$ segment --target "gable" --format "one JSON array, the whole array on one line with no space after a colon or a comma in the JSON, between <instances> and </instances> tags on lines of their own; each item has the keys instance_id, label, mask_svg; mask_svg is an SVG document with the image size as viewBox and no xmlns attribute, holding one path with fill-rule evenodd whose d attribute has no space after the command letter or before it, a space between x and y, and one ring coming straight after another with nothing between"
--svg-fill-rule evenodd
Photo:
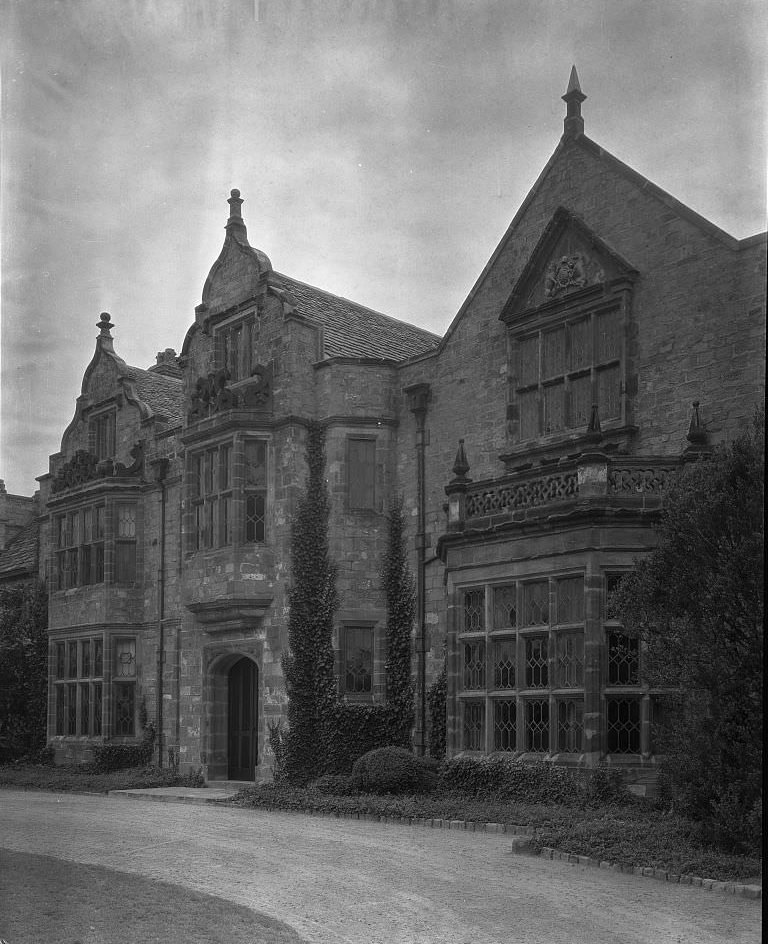
<instances>
[{"instance_id":1,"label":"gable","mask_svg":"<svg viewBox=\"0 0 768 944\"><path fill-rule=\"evenodd\" d=\"M611 286L618 279L634 278L638 273L621 255L612 249L577 216L563 207L559 207L542 234L528 261L513 288L501 314L502 320L509 320L516 312L537 308L546 304L556 304L586 289Z\"/></svg>"}]
</instances>

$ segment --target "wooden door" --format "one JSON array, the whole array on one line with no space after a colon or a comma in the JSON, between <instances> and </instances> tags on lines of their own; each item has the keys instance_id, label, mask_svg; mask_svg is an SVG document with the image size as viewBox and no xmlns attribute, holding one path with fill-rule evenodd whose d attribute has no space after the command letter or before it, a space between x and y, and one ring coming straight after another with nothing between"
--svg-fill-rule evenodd
<instances>
[{"instance_id":1,"label":"wooden door","mask_svg":"<svg viewBox=\"0 0 768 944\"><path fill-rule=\"evenodd\" d=\"M254 781L257 758L257 667L250 659L244 657L234 664L229 673L228 680L228 776L229 780Z\"/></svg>"}]
</instances>

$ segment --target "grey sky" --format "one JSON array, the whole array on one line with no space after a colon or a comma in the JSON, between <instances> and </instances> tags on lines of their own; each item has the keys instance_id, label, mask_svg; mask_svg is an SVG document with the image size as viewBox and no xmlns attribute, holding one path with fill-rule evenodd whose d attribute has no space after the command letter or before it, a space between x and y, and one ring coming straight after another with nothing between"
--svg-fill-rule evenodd
<instances>
[{"instance_id":1,"label":"grey sky","mask_svg":"<svg viewBox=\"0 0 768 944\"><path fill-rule=\"evenodd\" d=\"M275 269L437 332L444 331L560 138L568 72L575 61L587 100L583 107L588 136L737 238L765 228L766 9L762 0L496 0L48 0L2 0L2 412L0 472L10 492L31 493L73 412L83 370L93 354L99 312L112 313L116 351L130 363L147 368L163 347L179 348L223 239L229 189L239 187L251 244L268 253Z\"/></svg>"}]
</instances>

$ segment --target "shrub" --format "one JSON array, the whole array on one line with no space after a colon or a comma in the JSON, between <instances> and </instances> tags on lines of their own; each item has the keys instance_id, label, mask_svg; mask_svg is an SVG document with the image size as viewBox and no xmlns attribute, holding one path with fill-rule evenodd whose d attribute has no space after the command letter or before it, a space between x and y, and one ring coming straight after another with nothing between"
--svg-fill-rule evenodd
<instances>
[{"instance_id":1,"label":"shrub","mask_svg":"<svg viewBox=\"0 0 768 944\"><path fill-rule=\"evenodd\" d=\"M417 757L403 748L388 746L371 751L359 758L353 765L351 779L353 786L359 791L397 794L402 793L427 793L435 787L437 779L434 763Z\"/></svg>"},{"instance_id":2,"label":"shrub","mask_svg":"<svg viewBox=\"0 0 768 944\"><path fill-rule=\"evenodd\" d=\"M490 755L482 758L456 757L443 764L440 775L440 788L446 791L457 791L473 797L503 801L521 801L532 803L580 804L586 802L601 804L629 802L631 798L626 788L620 771L602 767L586 773L544 762L526 763L511 757Z\"/></svg>"},{"instance_id":3,"label":"shrub","mask_svg":"<svg viewBox=\"0 0 768 944\"><path fill-rule=\"evenodd\" d=\"M374 750L391 744L390 733L391 707L387 705L371 705L337 702L330 711L331 716L330 721L335 732L335 736L326 753L324 764L325 772L333 774L349 774L358 758Z\"/></svg>"},{"instance_id":4,"label":"shrub","mask_svg":"<svg viewBox=\"0 0 768 944\"><path fill-rule=\"evenodd\" d=\"M358 792L353 785L351 777L343 774L326 774L317 779L309 785L309 789L321 794L331 796L351 796Z\"/></svg>"},{"instance_id":5,"label":"shrub","mask_svg":"<svg viewBox=\"0 0 768 944\"><path fill-rule=\"evenodd\" d=\"M94 747L94 758L90 769L97 773L104 773L127 768L144 767L150 764L153 755L155 738L154 726L150 723L144 729L141 742L137 744L116 744L107 742Z\"/></svg>"},{"instance_id":6,"label":"shrub","mask_svg":"<svg viewBox=\"0 0 768 944\"><path fill-rule=\"evenodd\" d=\"M586 798L598 804L623 804L631 801L631 796L626 786L623 773L618 769L605 766L599 766L590 772L585 785Z\"/></svg>"}]
</instances>

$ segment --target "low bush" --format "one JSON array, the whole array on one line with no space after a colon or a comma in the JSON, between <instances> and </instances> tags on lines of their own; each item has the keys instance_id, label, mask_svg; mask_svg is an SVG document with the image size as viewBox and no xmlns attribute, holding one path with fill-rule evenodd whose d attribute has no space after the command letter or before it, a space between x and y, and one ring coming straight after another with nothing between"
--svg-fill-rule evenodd
<instances>
[{"instance_id":1,"label":"low bush","mask_svg":"<svg viewBox=\"0 0 768 944\"><path fill-rule=\"evenodd\" d=\"M602 766L590 771L573 770L545 762L526 763L511 757L489 755L479 758L459 756L446 762L440 770L439 786L442 791L457 791L472 797L535 803L583 804L620 804L632 801L620 771Z\"/></svg>"},{"instance_id":2,"label":"low bush","mask_svg":"<svg viewBox=\"0 0 768 944\"><path fill-rule=\"evenodd\" d=\"M349 774L356 760L371 751L391 743L390 732L393 723L392 710L389 705L369 705L338 702L333 706L329 724L334 733L324 763L325 772L331 774Z\"/></svg>"},{"instance_id":3,"label":"low bush","mask_svg":"<svg viewBox=\"0 0 768 944\"><path fill-rule=\"evenodd\" d=\"M437 785L436 762L417 757L403 748L387 746L371 751L356 760L352 768L351 781L356 790L388 794L397 794L410 793L414 794L430 792Z\"/></svg>"},{"instance_id":4,"label":"low bush","mask_svg":"<svg viewBox=\"0 0 768 944\"><path fill-rule=\"evenodd\" d=\"M321 794L331 796L351 796L358 792L353 784L351 777L343 774L328 774L322 776L314 781L309 785L309 789Z\"/></svg>"},{"instance_id":5,"label":"low bush","mask_svg":"<svg viewBox=\"0 0 768 944\"><path fill-rule=\"evenodd\" d=\"M94 746L91 770L97 773L106 773L127 768L144 767L150 764L154 751L155 733L153 724L148 724L144 729L141 742L137 744L119 744L108 742Z\"/></svg>"}]
</instances>

